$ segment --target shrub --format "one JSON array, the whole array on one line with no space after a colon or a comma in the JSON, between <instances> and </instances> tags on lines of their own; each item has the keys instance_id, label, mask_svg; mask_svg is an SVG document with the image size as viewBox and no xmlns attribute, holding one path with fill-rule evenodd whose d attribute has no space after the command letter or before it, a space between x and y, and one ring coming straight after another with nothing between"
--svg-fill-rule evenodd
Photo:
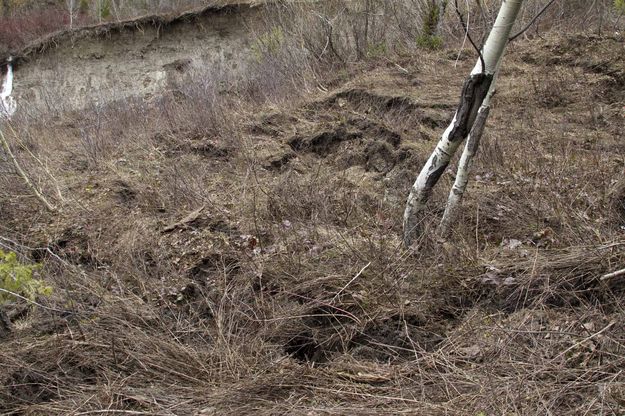
<instances>
[{"instance_id":1,"label":"shrub","mask_svg":"<svg viewBox=\"0 0 625 416\"><path fill-rule=\"evenodd\" d=\"M433 35L422 34L416 37L416 45L421 48L426 49L433 50L437 50L441 48L443 44L443 40L441 36Z\"/></svg>"},{"instance_id":2,"label":"shrub","mask_svg":"<svg viewBox=\"0 0 625 416\"><path fill-rule=\"evenodd\" d=\"M43 281L33 278L33 271L41 267L39 264L23 264L18 261L15 252L5 252L0 249L0 288L17 294L33 301L37 295L50 295L52 291L51 286L46 286ZM12 300L14 296L5 292L0 292L0 304Z\"/></svg>"},{"instance_id":3,"label":"shrub","mask_svg":"<svg viewBox=\"0 0 625 416\"><path fill-rule=\"evenodd\" d=\"M17 14L3 17L0 21L0 44L12 49L17 49L23 47L28 43L45 35L56 31L67 26L68 22L67 14L64 10L57 8L50 7L44 9L21 12Z\"/></svg>"},{"instance_id":4,"label":"shrub","mask_svg":"<svg viewBox=\"0 0 625 416\"><path fill-rule=\"evenodd\" d=\"M618 13L625 13L625 0L614 0L614 6Z\"/></svg>"},{"instance_id":5,"label":"shrub","mask_svg":"<svg viewBox=\"0 0 625 416\"><path fill-rule=\"evenodd\" d=\"M385 42L381 42L377 43L368 45L367 50L367 57L372 58L378 58L385 55L387 52L387 47Z\"/></svg>"},{"instance_id":6,"label":"shrub","mask_svg":"<svg viewBox=\"0 0 625 416\"><path fill-rule=\"evenodd\" d=\"M437 3L433 3L426 14L424 18L423 24L423 28L422 30L423 34L432 36L436 34L438 28L441 10Z\"/></svg>"},{"instance_id":7,"label":"shrub","mask_svg":"<svg viewBox=\"0 0 625 416\"><path fill-rule=\"evenodd\" d=\"M275 55L280 51L285 39L284 34L281 28L275 25L271 30L258 36L251 48L254 55L257 61L260 61L268 55Z\"/></svg>"},{"instance_id":8,"label":"shrub","mask_svg":"<svg viewBox=\"0 0 625 416\"><path fill-rule=\"evenodd\" d=\"M111 5L109 0L105 0L100 4L99 15L102 19L106 19L110 17L111 13Z\"/></svg>"},{"instance_id":9,"label":"shrub","mask_svg":"<svg viewBox=\"0 0 625 416\"><path fill-rule=\"evenodd\" d=\"M89 4L88 0L80 0L79 7L79 11L84 14L88 13L89 9Z\"/></svg>"}]
</instances>

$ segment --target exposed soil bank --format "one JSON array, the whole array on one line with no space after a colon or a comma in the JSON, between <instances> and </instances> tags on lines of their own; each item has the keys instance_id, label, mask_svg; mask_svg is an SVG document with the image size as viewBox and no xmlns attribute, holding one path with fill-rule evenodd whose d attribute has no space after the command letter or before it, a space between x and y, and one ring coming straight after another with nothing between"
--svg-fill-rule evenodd
<instances>
[{"instance_id":1,"label":"exposed soil bank","mask_svg":"<svg viewBox=\"0 0 625 416\"><path fill-rule=\"evenodd\" d=\"M19 52L15 75L15 95L18 102L18 111L44 110L74 110L93 104L99 104L134 97L149 99L157 94L182 84L186 76L193 74L210 77L212 68L220 67L229 71L241 68L249 55L250 42L254 38L253 26L259 19L259 8L242 4L218 8L213 7L171 19L148 17L132 21L89 28L55 35Z\"/></svg>"}]
</instances>

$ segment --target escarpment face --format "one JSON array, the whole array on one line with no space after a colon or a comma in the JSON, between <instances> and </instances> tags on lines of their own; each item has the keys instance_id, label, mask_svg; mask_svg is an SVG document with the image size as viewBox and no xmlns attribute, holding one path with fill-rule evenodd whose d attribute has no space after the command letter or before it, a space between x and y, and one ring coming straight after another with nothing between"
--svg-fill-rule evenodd
<instances>
[{"instance_id":1,"label":"escarpment face","mask_svg":"<svg viewBox=\"0 0 625 416\"><path fill-rule=\"evenodd\" d=\"M15 97L21 106L28 106L29 112L42 113L71 111L133 99L150 101L164 93L184 90L190 79L210 79L216 67L228 73L242 69L253 55L250 51L253 35L248 26L261 22L259 12L252 8L241 6L203 12L187 18L160 25L142 21L135 25L123 24L77 30L75 34L67 33L37 49L29 49L23 52L28 57L21 60L15 75Z\"/></svg>"}]
</instances>

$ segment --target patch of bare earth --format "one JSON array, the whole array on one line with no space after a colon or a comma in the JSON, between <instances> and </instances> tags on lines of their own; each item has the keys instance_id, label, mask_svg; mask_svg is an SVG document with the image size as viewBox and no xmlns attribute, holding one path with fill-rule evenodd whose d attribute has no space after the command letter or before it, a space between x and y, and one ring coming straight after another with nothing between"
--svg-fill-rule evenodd
<instances>
[{"instance_id":1,"label":"patch of bare earth","mask_svg":"<svg viewBox=\"0 0 625 416\"><path fill-rule=\"evenodd\" d=\"M71 119L55 121L52 128L31 127L29 149L42 157L66 201L62 214L44 214L29 197L2 198L0 236L11 232L15 241L0 241L47 265L42 274L56 289L52 298L39 301L55 310L35 308L13 317L0 349L0 412L7 414L94 414L98 412L169 415L536 414L621 414L625 407L624 286L622 276L602 281L601 276L625 266L621 179L623 175L623 39L579 37L555 38L511 45L462 214L451 240L443 243L424 236L419 252L404 251L400 240L403 203L414 177L452 115L463 78L473 60L456 61L454 52L433 53L353 71L335 90L263 108L259 115L235 106L218 115L228 122L211 129L211 121L138 114L111 113L114 129L98 135L84 136ZM427 229L435 225L453 175L445 174L425 220ZM27 195L15 180L12 195Z\"/></svg>"}]
</instances>

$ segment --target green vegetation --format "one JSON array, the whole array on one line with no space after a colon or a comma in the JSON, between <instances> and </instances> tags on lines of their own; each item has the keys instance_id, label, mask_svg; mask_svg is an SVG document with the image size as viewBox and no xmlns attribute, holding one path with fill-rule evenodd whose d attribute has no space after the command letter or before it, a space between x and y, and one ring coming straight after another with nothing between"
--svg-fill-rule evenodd
<instances>
[{"instance_id":1,"label":"green vegetation","mask_svg":"<svg viewBox=\"0 0 625 416\"><path fill-rule=\"evenodd\" d=\"M423 26L423 33L427 35L435 35L438 27L440 15L440 8L437 4L433 3L430 8L428 14L424 17Z\"/></svg>"},{"instance_id":2,"label":"green vegetation","mask_svg":"<svg viewBox=\"0 0 625 416\"><path fill-rule=\"evenodd\" d=\"M435 35L422 34L416 37L416 45L421 48L432 50L437 50L441 49L443 45L443 41L442 37Z\"/></svg>"},{"instance_id":3,"label":"green vegetation","mask_svg":"<svg viewBox=\"0 0 625 416\"><path fill-rule=\"evenodd\" d=\"M368 45L367 50L367 57L372 58L378 58L384 56L387 52L387 46L385 42L378 42L380 43L376 43Z\"/></svg>"},{"instance_id":4,"label":"green vegetation","mask_svg":"<svg viewBox=\"0 0 625 416\"><path fill-rule=\"evenodd\" d=\"M85 14L88 13L89 9L89 4L88 0L80 0L79 7L80 12Z\"/></svg>"},{"instance_id":5,"label":"green vegetation","mask_svg":"<svg viewBox=\"0 0 625 416\"><path fill-rule=\"evenodd\" d=\"M274 26L271 30L260 35L257 38L252 45L251 49L253 54L257 61L261 61L264 56L269 55L274 55L282 48L285 38L283 30L278 26Z\"/></svg>"},{"instance_id":6,"label":"green vegetation","mask_svg":"<svg viewBox=\"0 0 625 416\"><path fill-rule=\"evenodd\" d=\"M625 13L625 0L614 0L614 6L617 11L621 13Z\"/></svg>"},{"instance_id":7,"label":"green vegetation","mask_svg":"<svg viewBox=\"0 0 625 416\"><path fill-rule=\"evenodd\" d=\"M5 252L0 249L0 288L17 294L33 301L37 295L42 295L49 296L52 292L52 287L46 286L43 281L33 278L33 272L42 266L38 264L23 264L19 262L14 252ZM0 304L14 299L14 296L5 292L0 292Z\"/></svg>"},{"instance_id":8,"label":"green vegetation","mask_svg":"<svg viewBox=\"0 0 625 416\"><path fill-rule=\"evenodd\" d=\"M561 2L537 20L537 25L510 45L499 80L501 88L470 171L464 171L471 183L452 233L444 239L436 233L455 171L442 174L418 225L424 231L412 249L403 248L402 213L417 170L425 164L458 104L465 77L478 60L451 4L436 32L424 33L422 25L432 0L356 0L280 2L191 13L169 24L178 8L200 0L110 0L112 19L142 12L144 3L173 11L159 19L101 26L43 39L48 48L28 48L15 69L18 109L0 166L0 235L43 252L45 259L9 245L0 256L0 338L0 414L179 414L183 415L452 414L468 416L618 414L625 407L625 235L625 184L622 149L625 55L620 37L625 19L611 0ZM458 2L475 39L480 40L502 0ZM20 15L0 26L0 33L21 37L20 21L33 27L56 16L67 26L67 9L31 20ZM75 14L75 27L96 23L102 0L86 0L88 15ZM526 0L522 24L529 22L548 0ZM32 187L10 166L12 149ZM34 195L34 188L59 209L50 213Z\"/></svg>"},{"instance_id":9,"label":"green vegetation","mask_svg":"<svg viewBox=\"0 0 625 416\"><path fill-rule=\"evenodd\" d=\"M103 0L100 5L100 7L98 11L101 18L106 19L111 16L111 7L110 0Z\"/></svg>"},{"instance_id":10,"label":"green vegetation","mask_svg":"<svg viewBox=\"0 0 625 416\"><path fill-rule=\"evenodd\" d=\"M417 36L416 43L418 47L431 50L437 50L441 48L443 44L443 40L441 36L438 35L438 28L441 16L441 10L439 5L433 2L430 7L428 12L424 18L423 23L423 27L420 35Z\"/></svg>"}]
</instances>

